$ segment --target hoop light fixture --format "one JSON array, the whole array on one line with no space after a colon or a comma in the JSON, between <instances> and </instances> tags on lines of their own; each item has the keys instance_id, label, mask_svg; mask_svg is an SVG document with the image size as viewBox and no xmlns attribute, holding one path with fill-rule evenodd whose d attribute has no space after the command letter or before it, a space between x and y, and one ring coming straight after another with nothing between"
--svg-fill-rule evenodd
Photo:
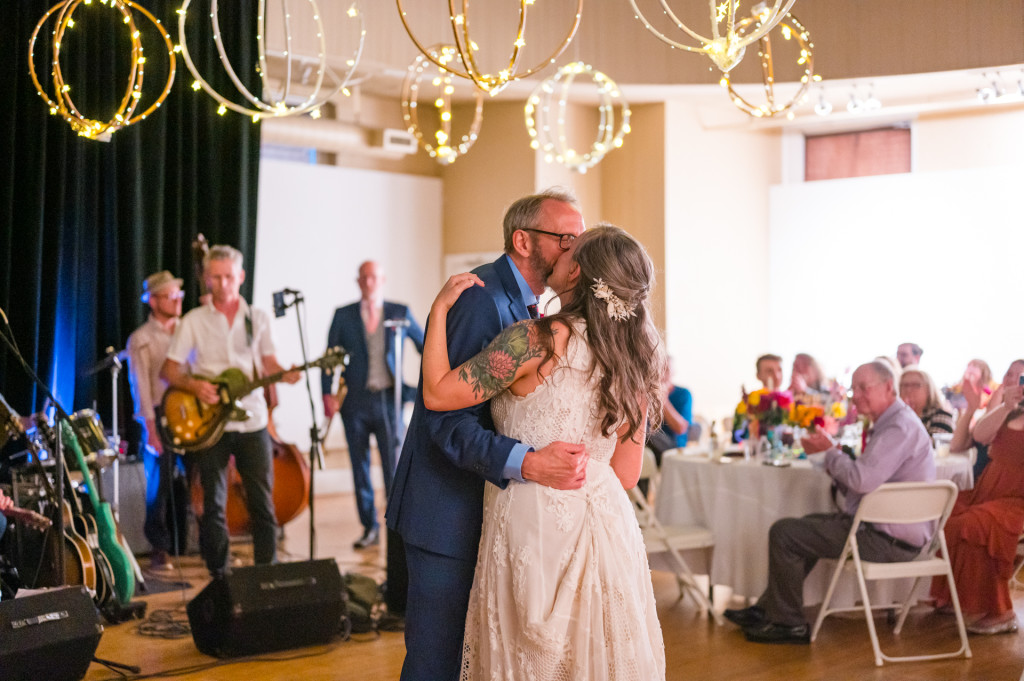
<instances>
[{"instance_id":1,"label":"hoop light fixture","mask_svg":"<svg viewBox=\"0 0 1024 681\"><path fill-rule=\"evenodd\" d=\"M734 104L749 115L756 117L772 117L789 111L803 100L804 96L813 80L820 80L820 76L815 76L813 68L813 47L808 30L791 14L787 14L772 30L759 39L759 57L766 103L759 105L754 105L737 93L727 73L723 77L720 82L722 86L727 87ZM780 35L784 41L795 42L799 51L796 58L796 64L804 69L800 80L800 86L792 98L785 102L777 102L775 98L775 66L774 53L771 40L773 35ZM754 15L740 21L737 25L737 30L741 35L748 30L758 31L760 24L760 15Z\"/></svg>"},{"instance_id":2,"label":"hoop light fixture","mask_svg":"<svg viewBox=\"0 0 1024 681\"><path fill-rule=\"evenodd\" d=\"M543 152L546 163L556 162L582 174L601 161L608 151L622 146L624 136L630 132L630 110L615 83L604 74L581 62L572 62L562 67L555 75L541 83L529 97L525 106L525 120L532 148ZM571 147L567 138L567 112L570 105L569 92L576 78L581 75L589 77L597 88L599 97L599 124L597 138L588 152L581 154ZM620 108L620 123L616 131L614 106L617 102Z\"/></svg>"},{"instance_id":3,"label":"hoop light fixture","mask_svg":"<svg viewBox=\"0 0 1024 681\"><path fill-rule=\"evenodd\" d=\"M467 152L476 140L482 123L483 95L479 89L474 90L475 104L474 117L467 133L461 136L458 144L453 144L452 129L452 97L455 88L452 82L453 70L447 66L460 58L457 49L450 45L429 47L430 58L424 55L418 55L410 66L403 82L402 93L403 117L409 132L414 135L422 148L433 158L446 165ZM433 134L433 141L429 141L421 128L418 102L423 82L428 76L436 94L431 104L437 114L438 121L436 130Z\"/></svg>"},{"instance_id":4,"label":"hoop light fixture","mask_svg":"<svg viewBox=\"0 0 1024 681\"><path fill-rule=\"evenodd\" d=\"M31 79L40 97L47 103L51 115L59 115L81 136L106 142L115 131L143 120L160 106L168 95L173 84L176 66L175 47L160 21L144 8L129 0L98 0L95 6L92 0L67 0L51 7L38 22L29 40L29 69ZM71 97L71 85L64 80L61 64L62 45L69 31L75 28L74 13L81 4L92 7L93 11L116 11L129 34L131 66L127 88L112 118L105 122L87 117L80 112ZM146 59L141 38L143 34L134 20L136 11L152 23L164 39L168 56L168 76L162 92L149 107L135 115L141 99ZM53 98L45 91L37 76L34 51L39 32L55 14L56 25L52 33L51 73L55 94Z\"/></svg>"},{"instance_id":5,"label":"hoop light fixture","mask_svg":"<svg viewBox=\"0 0 1024 681\"><path fill-rule=\"evenodd\" d=\"M295 59L292 53L291 13L288 0L281 0L285 46L283 54L286 60L286 70L283 87L276 96L266 94L273 92L268 73L266 35L266 0L259 0L257 22L258 71L263 87L264 98L257 97L241 82L226 53L219 23L218 0L211 0L210 17L214 41L221 64L236 89L251 106L237 104L218 92L200 73L189 53L186 37L186 23L191 0L185 0L178 11L179 41L186 65L195 80L192 86L194 90L202 89L220 104L217 113L223 115L228 109L251 117L255 123L262 117L282 117L298 115L310 112L313 117L318 117L319 107L347 86L361 57L365 38L365 28L362 15L356 3L352 3L346 13L347 18L357 23L359 38L353 56L347 60L345 74L341 78L328 65L324 25L316 0L307 0L315 26L318 53L315 65L316 78L310 95L294 104L287 103L292 99L292 70ZM330 85L324 83L326 76L330 76Z\"/></svg>"},{"instance_id":6,"label":"hoop light fixture","mask_svg":"<svg viewBox=\"0 0 1024 681\"><path fill-rule=\"evenodd\" d=\"M522 50L526 43L525 32L528 9L536 4L536 0L520 0L518 29L511 50L507 67L494 74L483 73L478 65L475 54L480 48L470 35L469 20L469 0L461 0L461 11L456 8L457 0L448 0L450 21L454 40L454 48L463 67L452 72L457 76L472 80L476 87L493 95L504 89L510 82L527 77L555 62L572 40L579 26L582 12L583 0L577 0L574 21L560 44L548 58L529 68L522 69L519 64ZM448 68L417 39L410 26L402 0L396 0L402 24L413 43L422 54L440 68Z\"/></svg>"},{"instance_id":7,"label":"hoop light fixture","mask_svg":"<svg viewBox=\"0 0 1024 681\"><path fill-rule=\"evenodd\" d=\"M762 2L754 7L753 11L760 19L758 28L746 33L741 33L737 24L736 15L740 5L740 0L708 0L711 34L707 38L685 25L670 6L669 0L658 0L663 12L677 27L699 44L695 45L679 42L660 32L644 15L639 8L636 0L629 0L637 17L651 33L674 48L706 54L722 72L727 73L742 60L746 46L762 37L775 27L788 12L796 0L772 0L770 7L768 2Z\"/></svg>"}]
</instances>

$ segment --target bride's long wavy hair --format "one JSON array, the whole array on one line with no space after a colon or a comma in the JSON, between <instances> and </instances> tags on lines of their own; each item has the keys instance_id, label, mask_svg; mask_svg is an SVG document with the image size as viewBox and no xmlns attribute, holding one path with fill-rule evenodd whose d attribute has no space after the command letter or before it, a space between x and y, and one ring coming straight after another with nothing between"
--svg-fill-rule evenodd
<instances>
[{"instance_id":1,"label":"bride's long wavy hair","mask_svg":"<svg viewBox=\"0 0 1024 681\"><path fill-rule=\"evenodd\" d=\"M577 239L572 257L581 270L570 301L557 313L543 318L536 323L540 341L547 350L546 362L553 354L552 321L559 320L572 327L572 320L581 318L586 322L588 346L591 354L590 372L600 374L597 408L602 415L601 428L606 436L611 435L625 420L630 425L625 439L633 437L643 427L645 413L652 429L661 423L661 378L665 361L660 339L652 320L649 301L655 278L653 263L642 245L633 237L619 227L603 224L587 230ZM614 320L610 314L608 302L596 297L593 287L598 279L633 312L632 316Z\"/></svg>"}]
</instances>

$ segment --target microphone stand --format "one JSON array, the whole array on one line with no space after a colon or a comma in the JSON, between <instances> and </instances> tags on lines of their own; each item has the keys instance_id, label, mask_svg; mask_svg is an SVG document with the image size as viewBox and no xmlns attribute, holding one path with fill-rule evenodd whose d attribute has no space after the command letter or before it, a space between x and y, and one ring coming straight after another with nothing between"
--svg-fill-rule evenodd
<instances>
[{"instance_id":1,"label":"microphone stand","mask_svg":"<svg viewBox=\"0 0 1024 681\"><path fill-rule=\"evenodd\" d=\"M308 366L304 372L311 417L309 461L309 468L310 478L308 504L309 512L309 550L310 560L315 559L316 539L314 501L314 494L315 464L319 457L320 437L319 429L316 422L316 413L312 389L309 374ZM284 315L287 307L295 307L298 327L303 364L309 363L300 305L305 302L301 292L286 289L274 295L275 314L279 317ZM285 304L282 299L284 295L290 295L293 299Z\"/></svg>"},{"instance_id":2,"label":"microphone stand","mask_svg":"<svg viewBox=\"0 0 1024 681\"><path fill-rule=\"evenodd\" d=\"M394 396L395 418L394 430L395 436L395 448L393 454L392 466L391 470L394 471L401 453L404 437L404 420L402 416L403 408L403 355L405 334L404 329L410 325L410 321L406 318L400 319L390 319L383 321L384 328L394 328L394 355L395 359L394 376Z\"/></svg>"}]
</instances>

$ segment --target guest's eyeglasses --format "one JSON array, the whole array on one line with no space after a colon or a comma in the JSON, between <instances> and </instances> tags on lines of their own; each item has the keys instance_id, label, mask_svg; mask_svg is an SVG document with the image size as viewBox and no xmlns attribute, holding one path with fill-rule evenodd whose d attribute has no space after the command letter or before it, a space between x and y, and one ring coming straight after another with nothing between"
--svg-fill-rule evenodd
<instances>
[{"instance_id":1,"label":"guest's eyeglasses","mask_svg":"<svg viewBox=\"0 0 1024 681\"><path fill-rule=\"evenodd\" d=\"M184 292L180 290L174 293L158 293L152 294L153 297L160 298L166 298L170 300L174 300L183 299L185 295Z\"/></svg>"},{"instance_id":2,"label":"guest's eyeglasses","mask_svg":"<svg viewBox=\"0 0 1024 681\"><path fill-rule=\"evenodd\" d=\"M558 244L560 249L567 252L576 238L576 235L570 234L563 234L532 228L525 228L521 231L534 232L557 238L559 240Z\"/></svg>"}]
</instances>

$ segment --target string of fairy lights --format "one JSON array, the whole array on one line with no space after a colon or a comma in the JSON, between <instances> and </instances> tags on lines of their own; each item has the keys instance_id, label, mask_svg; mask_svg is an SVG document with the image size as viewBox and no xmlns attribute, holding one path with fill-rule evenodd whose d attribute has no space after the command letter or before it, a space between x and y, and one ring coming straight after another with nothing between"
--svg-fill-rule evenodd
<instances>
[{"instance_id":1,"label":"string of fairy lights","mask_svg":"<svg viewBox=\"0 0 1024 681\"><path fill-rule=\"evenodd\" d=\"M458 62L463 66L452 71L457 76L471 80L476 87L492 95L496 94L506 88L513 81L525 78L554 63L570 44L579 26L582 16L583 0L576 0L576 9L573 21L565 36L549 57L528 68L522 68L519 62L526 43L525 31L529 9L535 5L536 0L520 0L516 36L509 50L508 66L495 73L484 73L478 65L476 54L481 48L470 36L470 0L448 0L450 22L454 48L458 54ZM407 34L421 54L440 68L451 69L452 61L446 66L421 43L410 26L402 0L396 0L400 19ZM457 8L457 4L461 4L461 9Z\"/></svg>"},{"instance_id":2,"label":"string of fairy lights","mask_svg":"<svg viewBox=\"0 0 1024 681\"><path fill-rule=\"evenodd\" d=\"M624 136L630 132L630 110L617 85L603 73L582 62L573 62L560 68L556 74L539 85L529 97L525 106L525 120L532 148L544 154L544 160L549 163L556 162L580 173L584 173L601 161L608 151L622 146ZM568 143L567 111L570 105L570 90L577 76L588 76L597 89L599 100L598 109L599 119L597 136L589 151L580 153ZM619 105L619 127L615 126L615 103Z\"/></svg>"},{"instance_id":3,"label":"string of fairy lights","mask_svg":"<svg viewBox=\"0 0 1024 681\"><path fill-rule=\"evenodd\" d=\"M704 36L688 26L680 19L668 0L659 0L662 12L674 25L694 42L681 42L662 33L643 13L635 0L629 0L636 16L649 32L673 48L700 53L708 56L723 73L728 73L743 59L746 46L760 39L779 23L793 5L796 0L774 0L770 5L765 1L755 6L754 12L761 17L756 29L741 32L737 17L741 0L708 0L710 20L710 36Z\"/></svg>"},{"instance_id":4,"label":"string of fairy lights","mask_svg":"<svg viewBox=\"0 0 1024 681\"><path fill-rule=\"evenodd\" d=\"M38 22L29 40L29 68L31 80L39 95L47 104L50 114L61 116L81 137L106 141L116 131L143 120L159 107L167 97L174 82L176 63L176 48L159 20L147 10L130 0L84 0L66 0L51 7ZM81 5L94 12L117 12L120 16L120 23L126 27L130 41L130 72L125 92L112 117L106 121L90 118L79 110L71 96L72 85L65 80L61 63L62 48L66 38L70 39L69 29L73 34L76 25L74 15ZM142 32L136 22L136 12L153 24L167 47L168 72L164 86L156 99L140 113L135 113L141 101L146 59L142 42ZM56 23L52 31L50 69L54 92L53 98L49 95L37 76L35 50L40 32L53 16Z\"/></svg>"},{"instance_id":5,"label":"string of fairy lights","mask_svg":"<svg viewBox=\"0 0 1024 681\"><path fill-rule=\"evenodd\" d=\"M479 89L474 91L475 103L473 119L467 132L461 136L457 144L453 144L452 125L452 98L454 91L452 64L461 58L457 49L450 45L430 47L431 58L419 54L410 66L403 82L402 93L403 117L408 130L430 157L445 165L452 163L458 157L466 153L476 140L482 123L483 95ZM430 142L421 127L419 97L423 82L429 75L433 98L430 105L436 113L437 125Z\"/></svg>"},{"instance_id":6,"label":"string of fairy lights","mask_svg":"<svg viewBox=\"0 0 1024 681\"><path fill-rule=\"evenodd\" d=\"M357 2L338 10L330 30L353 38L349 57L329 62L327 27L318 0L300 0L305 15L293 14L292 0L276 0L279 11L268 15L268 0L257 0L256 34L247 39L257 46L255 67L261 88L259 96L248 88L228 57L219 17L219 0L204 3L217 57L209 64L197 64L188 39L188 23L195 13L192 0L183 0L177 12L178 32L176 45L159 20L135 0L62 0L45 12L29 38L29 67L32 83L52 114L62 118L81 136L105 141L118 130L146 119L166 100L174 81L178 54L193 78L192 88L215 99L218 115L232 110L257 122L263 118L307 115L319 117L321 107L341 93L347 95L362 56L367 32ZM480 45L471 30L471 20L489 21L471 0L447 0L451 35L427 48L416 34L402 0L395 0L401 25L419 53L408 68L402 85L401 104L405 126L428 155L446 166L467 153L478 138L482 124L484 94L494 96L513 83L555 65L578 33L584 0L519 0L517 20L503 65L492 73L481 67L484 57L503 53L492 44ZM808 29L789 11L796 0L764 0L750 7L739 0L707 0L708 27L700 31L682 20L681 3L697 4L703 0L629 0L636 19L655 37L675 49L702 54L721 72L720 82L737 108L755 118L793 115L793 108L806 99L809 86L822 78L814 72L814 48ZM630 130L630 109L616 83L601 71L575 59L538 84L524 104L524 119L532 148L546 160L584 174L608 153L621 146ZM129 38L130 66L126 87L109 120L100 120L83 113L72 98L72 84L65 77L70 46L77 45L76 11L106 12L110 22L122 24ZM539 61L526 66L527 28L552 18L532 16L539 4L564 7L566 24L551 33L558 38L553 50ZM756 41L764 101L756 101L750 90L736 87L730 74ZM578 149L569 141L585 138L577 127L594 116L575 115L582 106L579 87L596 87L598 129L589 149ZM167 58L158 60L157 71L167 63L162 88L142 88L152 30L162 38ZM794 93L787 80L786 97L776 91L776 70L791 58L800 76ZM215 89L206 73L219 66L237 92L225 94ZM473 103L457 108L453 103L458 80L473 84ZM295 55L293 43L314 44L315 57ZM455 113L473 112L463 131L454 132ZM641 11L640 2L660 10L658 26ZM275 53L268 48L268 32L284 43ZM50 80L41 79L36 68L48 62ZM311 27L312 37L294 34L294 26ZM45 55L35 53L47 30L49 34ZM822 115L826 102L821 89L815 111ZM144 93L160 91L153 101L143 103ZM679 38L667 35L669 25L683 34ZM271 31L271 15L279 22ZM230 36L244 42L245 36Z\"/></svg>"},{"instance_id":7,"label":"string of fairy lights","mask_svg":"<svg viewBox=\"0 0 1024 681\"><path fill-rule=\"evenodd\" d=\"M734 104L745 113L755 117L770 117L785 113L792 118L792 108L802 102L812 81L820 80L820 76L815 76L813 64L813 45L808 31L798 19L791 14L787 14L771 31L762 35L758 42L759 47L758 51L765 103L755 105L742 96L735 90L728 73L723 73L720 83L727 88ZM777 34L786 42L796 43L797 52L795 62L797 67L803 70L797 91L791 98L780 102L776 100L775 83L775 53L771 38ZM762 13L756 13L736 23L737 32L741 34L751 30L756 31L760 30Z\"/></svg>"},{"instance_id":8,"label":"string of fairy lights","mask_svg":"<svg viewBox=\"0 0 1024 681\"><path fill-rule=\"evenodd\" d=\"M238 104L220 93L205 79L193 60L188 47L186 24L191 0L185 0L178 12L179 43L186 66L194 78L193 90L202 89L219 103L217 113L221 115L230 110L249 116L256 122L265 117L282 117L300 115L308 112L318 118L320 107L345 88L352 77L362 54L366 32L361 13L354 2L344 15L357 24L358 38L353 56L347 59L344 75L340 77L329 67L325 27L317 0L306 0L314 23L317 52L315 67L315 81L309 95L293 104L288 103L292 100L292 76L296 63L291 50L293 38L291 27L291 11L287 0L282 0L285 70L283 89L275 94L269 79L267 52L266 0L259 0L257 11L257 70L263 86L264 98L255 96L239 78L226 52L219 22L218 0L212 0L209 14L213 37L221 66L238 92L251 106ZM324 86L325 78L330 78L332 86Z\"/></svg>"}]
</instances>

